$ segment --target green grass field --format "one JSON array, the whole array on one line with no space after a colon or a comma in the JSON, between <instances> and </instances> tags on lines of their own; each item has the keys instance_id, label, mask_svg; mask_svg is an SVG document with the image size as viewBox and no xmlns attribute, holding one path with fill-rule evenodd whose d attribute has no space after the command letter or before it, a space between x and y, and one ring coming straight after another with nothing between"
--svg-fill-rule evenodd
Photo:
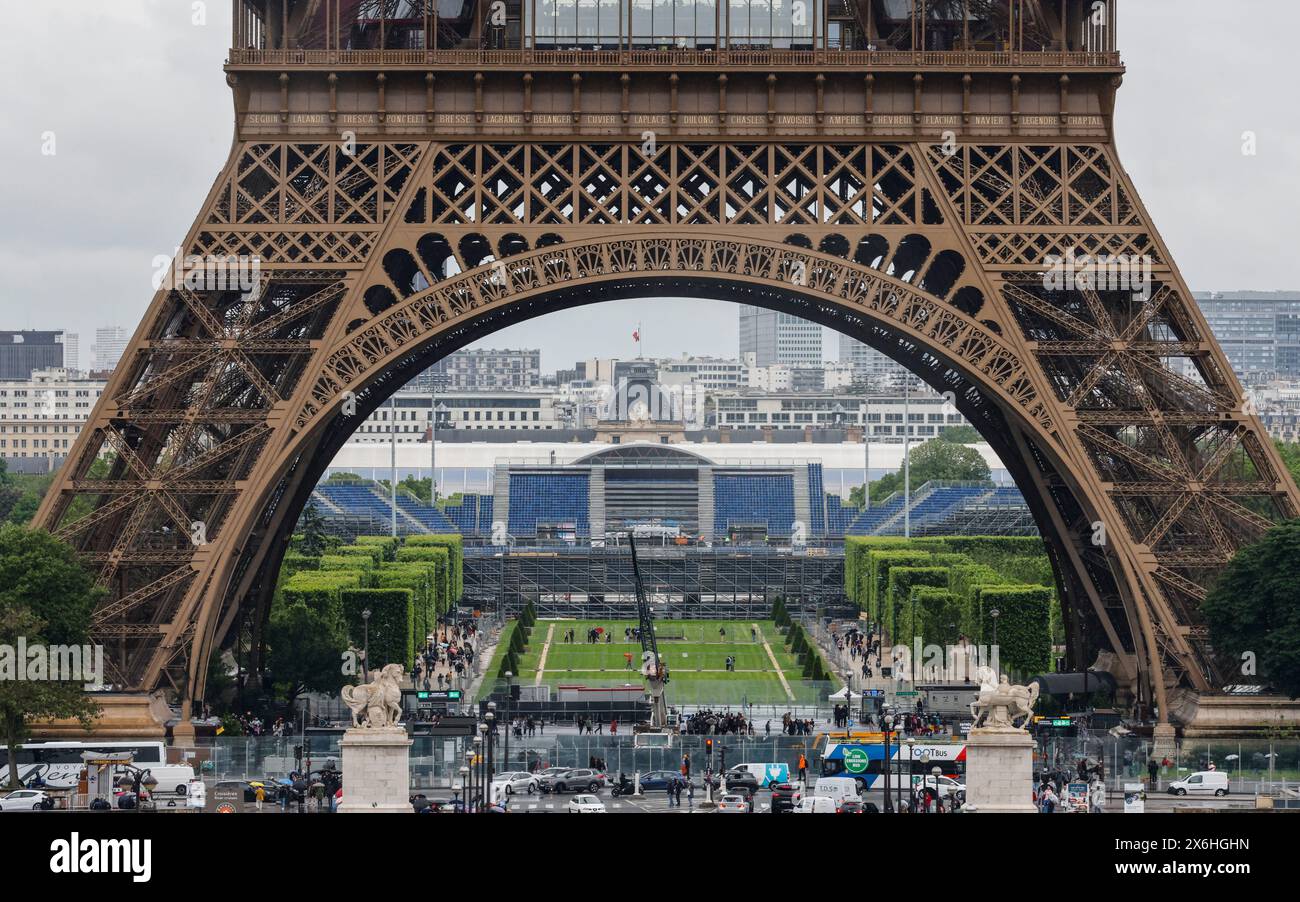
<instances>
[{"instance_id":1,"label":"green grass field","mask_svg":"<svg viewBox=\"0 0 1300 902\"><path fill-rule=\"evenodd\" d=\"M801 668L783 644L783 637L772 621L690 620L656 623L659 650L670 670L668 693L671 704L737 705L746 702L758 704L805 703L814 699L820 688L803 681ZM524 685L580 685L603 687L642 684L639 667L641 651L639 640L625 638L624 629L637 626L632 620L539 620L533 630L516 679ZM613 636L611 642L587 643L586 632L593 627L602 627ZM736 656L735 672L725 671L726 656ZM564 642L564 633L571 629L575 631L574 642ZM773 656L768 655L763 641L769 642ZM625 654L632 655L632 665L629 669ZM751 634L751 627L757 627L757 641ZM777 669L786 677L784 685ZM552 638L547 650L547 634Z\"/></svg>"}]
</instances>

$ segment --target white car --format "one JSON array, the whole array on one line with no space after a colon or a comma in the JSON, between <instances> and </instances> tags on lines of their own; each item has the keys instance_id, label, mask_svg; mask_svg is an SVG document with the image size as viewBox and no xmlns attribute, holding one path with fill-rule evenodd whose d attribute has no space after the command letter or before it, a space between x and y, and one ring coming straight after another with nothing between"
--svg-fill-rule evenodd
<instances>
[{"instance_id":1,"label":"white car","mask_svg":"<svg viewBox=\"0 0 1300 902\"><path fill-rule=\"evenodd\" d=\"M37 790L17 790L0 799L0 811L17 811L44 810L44 804L48 796L46 792Z\"/></svg>"},{"instance_id":2,"label":"white car","mask_svg":"<svg viewBox=\"0 0 1300 902\"><path fill-rule=\"evenodd\" d=\"M834 814L837 810L836 800L825 796L807 796L800 799L797 805L792 809L792 813L817 814Z\"/></svg>"},{"instance_id":3,"label":"white car","mask_svg":"<svg viewBox=\"0 0 1300 902\"><path fill-rule=\"evenodd\" d=\"M939 776L938 781L938 793L940 798L945 800L958 793L964 793L966 789L965 784L946 776ZM924 787L934 790L936 784L936 779L933 775L924 777ZM912 778L913 791L922 791L922 777L918 775Z\"/></svg>"},{"instance_id":4,"label":"white car","mask_svg":"<svg viewBox=\"0 0 1300 902\"><path fill-rule=\"evenodd\" d=\"M717 809L719 813L748 813L749 809L749 804L744 796L729 794L722 797L718 804Z\"/></svg>"},{"instance_id":5,"label":"white car","mask_svg":"<svg viewBox=\"0 0 1300 902\"><path fill-rule=\"evenodd\" d=\"M532 794L537 792L539 784L536 775L528 772L503 772L493 776L492 785L494 792L500 791L507 795L518 793L525 793Z\"/></svg>"},{"instance_id":6,"label":"white car","mask_svg":"<svg viewBox=\"0 0 1300 902\"><path fill-rule=\"evenodd\" d=\"M569 813L606 813L606 809L603 803L598 797L588 794L580 794L573 797L568 804L567 809Z\"/></svg>"}]
</instances>

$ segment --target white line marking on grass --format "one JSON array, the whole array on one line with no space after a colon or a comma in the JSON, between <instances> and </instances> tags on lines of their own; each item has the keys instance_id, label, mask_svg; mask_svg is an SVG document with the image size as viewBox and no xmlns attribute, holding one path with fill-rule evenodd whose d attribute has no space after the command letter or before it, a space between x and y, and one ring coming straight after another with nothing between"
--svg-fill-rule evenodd
<instances>
[{"instance_id":1,"label":"white line marking on grass","mask_svg":"<svg viewBox=\"0 0 1300 902\"><path fill-rule=\"evenodd\" d=\"M787 695L789 701L795 701L795 696L788 682L782 669L779 664L769 643L759 628L757 622L750 625L756 631L762 639L762 645Z\"/></svg>"},{"instance_id":2,"label":"white line marking on grass","mask_svg":"<svg viewBox=\"0 0 1300 902\"><path fill-rule=\"evenodd\" d=\"M548 630L545 642L539 660L538 668L536 673L534 685L539 686L542 684L546 663L553 636L555 623L548 624Z\"/></svg>"}]
</instances>

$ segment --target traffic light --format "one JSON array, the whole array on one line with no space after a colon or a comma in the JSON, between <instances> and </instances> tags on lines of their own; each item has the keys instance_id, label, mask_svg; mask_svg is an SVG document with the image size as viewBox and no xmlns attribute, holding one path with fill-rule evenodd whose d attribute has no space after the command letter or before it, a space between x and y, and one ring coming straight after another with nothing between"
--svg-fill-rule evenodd
<instances>
[{"instance_id":1,"label":"traffic light","mask_svg":"<svg viewBox=\"0 0 1300 902\"><path fill-rule=\"evenodd\" d=\"M713 739L706 739L705 748L706 751L711 757L713 749Z\"/></svg>"}]
</instances>

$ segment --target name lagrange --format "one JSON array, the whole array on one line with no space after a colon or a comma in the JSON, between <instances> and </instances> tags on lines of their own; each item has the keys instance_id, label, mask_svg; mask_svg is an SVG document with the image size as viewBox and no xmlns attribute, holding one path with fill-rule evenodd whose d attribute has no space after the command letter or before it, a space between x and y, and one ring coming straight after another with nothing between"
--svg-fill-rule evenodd
<instances>
[{"instance_id":1,"label":"name lagrange","mask_svg":"<svg viewBox=\"0 0 1300 902\"><path fill-rule=\"evenodd\" d=\"M50 871L56 874L131 874L134 883L145 883L150 881L152 873L152 839L106 839L80 838L79 833L73 832L69 839L58 839L51 842Z\"/></svg>"}]
</instances>

